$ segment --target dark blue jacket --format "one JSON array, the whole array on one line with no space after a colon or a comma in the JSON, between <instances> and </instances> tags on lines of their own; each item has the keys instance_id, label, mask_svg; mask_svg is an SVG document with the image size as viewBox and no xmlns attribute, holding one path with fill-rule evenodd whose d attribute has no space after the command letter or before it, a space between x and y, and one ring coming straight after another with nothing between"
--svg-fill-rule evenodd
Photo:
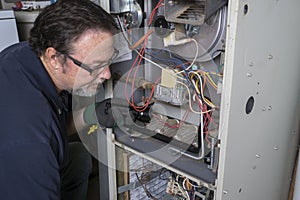
<instances>
[{"instance_id":1,"label":"dark blue jacket","mask_svg":"<svg viewBox=\"0 0 300 200\"><path fill-rule=\"evenodd\" d=\"M1 199L10 200L36 200L59 199L60 191L60 173L64 162L66 151L66 114L67 108L40 60L31 50L27 42L23 42L12 46L6 49L0 53L0 90L1 94L0 101L0 195Z\"/></svg>"}]
</instances>

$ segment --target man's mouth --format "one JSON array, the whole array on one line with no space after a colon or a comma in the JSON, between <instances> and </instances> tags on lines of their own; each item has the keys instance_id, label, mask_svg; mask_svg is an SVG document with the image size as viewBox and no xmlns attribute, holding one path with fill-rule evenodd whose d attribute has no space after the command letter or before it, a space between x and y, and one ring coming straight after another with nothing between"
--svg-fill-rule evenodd
<instances>
[{"instance_id":1,"label":"man's mouth","mask_svg":"<svg viewBox=\"0 0 300 200\"><path fill-rule=\"evenodd\" d=\"M102 79L97 79L97 81L94 81L79 88L73 90L72 92L74 95L83 96L93 96L95 95L100 84L101 84L106 80Z\"/></svg>"}]
</instances>

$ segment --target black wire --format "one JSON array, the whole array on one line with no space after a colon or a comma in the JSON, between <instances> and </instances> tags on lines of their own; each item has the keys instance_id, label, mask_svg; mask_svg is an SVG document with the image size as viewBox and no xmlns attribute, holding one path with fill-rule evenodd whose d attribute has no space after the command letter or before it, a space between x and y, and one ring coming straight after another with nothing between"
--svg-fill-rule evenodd
<instances>
[{"instance_id":1,"label":"black wire","mask_svg":"<svg viewBox=\"0 0 300 200\"><path fill-rule=\"evenodd\" d=\"M211 57L213 58L216 53L221 52L225 52L225 49L218 49L213 52Z\"/></svg>"},{"instance_id":2,"label":"black wire","mask_svg":"<svg viewBox=\"0 0 300 200\"><path fill-rule=\"evenodd\" d=\"M161 177L162 173L169 171L170 170L168 170L164 168L162 168L159 173L159 179L164 180L169 180L169 178L162 178L162 175Z\"/></svg>"},{"instance_id":3,"label":"black wire","mask_svg":"<svg viewBox=\"0 0 300 200\"><path fill-rule=\"evenodd\" d=\"M136 176L138 181L142 184L141 185L145 192L148 197L154 200L158 200L158 199L154 197L146 187L146 181L145 184L142 182L137 173L135 173Z\"/></svg>"}]
</instances>

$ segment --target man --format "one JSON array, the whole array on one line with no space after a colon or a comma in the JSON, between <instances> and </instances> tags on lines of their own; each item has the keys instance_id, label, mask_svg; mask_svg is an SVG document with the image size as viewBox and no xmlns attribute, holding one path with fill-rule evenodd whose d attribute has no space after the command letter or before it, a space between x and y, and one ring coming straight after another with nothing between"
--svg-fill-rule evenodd
<instances>
[{"instance_id":1,"label":"man","mask_svg":"<svg viewBox=\"0 0 300 200\"><path fill-rule=\"evenodd\" d=\"M108 66L116 55L112 37L116 29L113 18L97 5L87 0L62 0L45 8L37 18L31 31L29 41L13 45L0 53L0 86L2 93L0 100L0 164L0 193L1 199L43 200L52 199L78 199L82 200L86 198L87 184L88 177L91 170L91 160L84 148L75 144L70 146L67 142L67 115L69 111L66 100L66 91L85 89L90 90L96 90L96 85L111 77Z\"/></svg>"}]
</instances>

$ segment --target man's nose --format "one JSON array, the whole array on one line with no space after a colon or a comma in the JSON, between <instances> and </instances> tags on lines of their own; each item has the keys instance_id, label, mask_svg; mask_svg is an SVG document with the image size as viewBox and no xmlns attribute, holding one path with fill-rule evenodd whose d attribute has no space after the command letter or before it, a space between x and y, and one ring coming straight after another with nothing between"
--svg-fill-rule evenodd
<instances>
[{"instance_id":1,"label":"man's nose","mask_svg":"<svg viewBox=\"0 0 300 200\"><path fill-rule=\"evenodd\" d=\"M104 71L101 72L98 76L98 78L105 79L106 79L106 80L111 78L111 73L109 67L105 67Z\"/></svg>"}]
</instances>

